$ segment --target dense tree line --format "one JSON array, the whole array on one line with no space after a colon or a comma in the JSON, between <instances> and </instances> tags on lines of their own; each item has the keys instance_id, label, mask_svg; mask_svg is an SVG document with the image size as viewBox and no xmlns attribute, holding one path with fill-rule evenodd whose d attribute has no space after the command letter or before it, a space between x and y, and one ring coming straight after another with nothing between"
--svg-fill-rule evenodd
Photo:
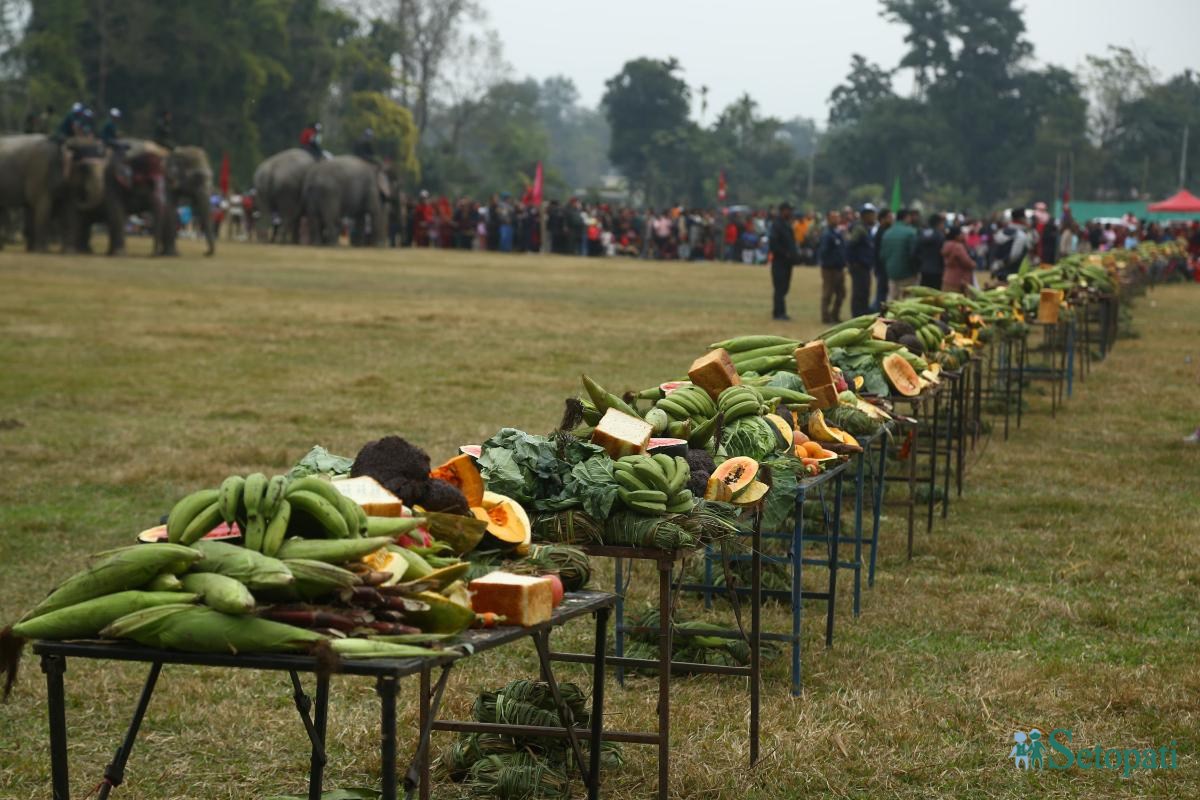
<instances>
[{"instance_id":1,"label":"dense tree line","mask_svg":"<svg viewBox=\"0 0 1200 800\"><path fill-rule=\"evenodd\" d=\"M1200 163L1200 79L1189 71L1162 80L1136 52L1116 47L1072 70L1036 63L1015 0L881 0L880 13L904 28L908 51L897 65L878 65L868 55L852 54L848 76L829 96L828 122L822 131L812 119L765 116L749 92L710 116L705 86L693 87L673 58L630 60L607 83L600 108L585 108L571 79L559 76L539 82L514 75L480 0L215 0L202 4L165 0L0 0L0 128L19 131L26 112L52 105L60 116L74 100L124 109L129 133L146 135L158 110L172 110L177 140L203 144L215 158L230 153L236 182L244 186L260 158L292 145L307 122L320 119L327 148L345 152L366 125L375 128L382 153L407 165L410 187L478 198L499 191L521 192L539 160L545 163L548 194L589 191L616 167L636 197L649 204L713 205L724 173L729 202L759 205L789 199L819 207L884 197L898 178L906 201L973 209L1056 197L1070 178L1074 197L1160 196L1176 188L1182 130L1191 125L1192 164ZM911 77L912 92L896 89Z\"/></svg>"}]
</instances>

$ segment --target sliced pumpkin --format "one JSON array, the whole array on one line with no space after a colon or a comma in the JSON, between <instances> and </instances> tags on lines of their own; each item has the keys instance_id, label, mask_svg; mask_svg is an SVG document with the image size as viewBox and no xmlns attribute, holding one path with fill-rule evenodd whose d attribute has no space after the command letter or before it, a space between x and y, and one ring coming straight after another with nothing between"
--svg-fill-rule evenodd
<instances>
[{"instance_id":1,"label":"sliced pumpkin","mask_svg":"<svg viewBox=\"0 0 1200 800\"><path fill-rule=\"evenodd\" d=\"M409 562L401 553L385 548L381 549L362 558L361 561L371 567L373 571L390 573L391 577L380 585L390 586L400 582L409 570Z\"/></svg>"},{"instance_id":2,"label":"sliced pumpkin","mask_svg":"<svg viewBox=\"0 0 1200 800\"><path fill-rule=\"evenodd\" d=\"M792 447L793 439L793 435L792 426L783 418L776 414L768 414L763 417L774 429L778 443L778 449L782 451L787 451Z\"/></svg>"},{"instance_id":3,"label":"sliced pumpkin","mask_svg":"<svg viewBox=\"0 0 1200 800\"><path fill-rule=\"evenodd\" d=\"M743 456L728 459L716 467L711 477L719 480L728 486L734 496L747 487L755 480L759 470L759 463L752 458Z\"/></svg>"},{"instance_id":4,"label":"sliced pumpkin","mask_svg":"<svg viewBox=\"0 0 1200 800\"><path fill-rule=\"evenodd\" d=\"M723 502L728 502L732 500L733 493L727 484L722 480L714 475L710 477L707 483L704 499L712 501Z\"/></svg>"},{"instance_id":5,"label":"sliced pumpkin","mask_svg":"<svg viewBox=\"0 0 1200 800\"><path fill-rule=\"evenodd\" d=\"M428 606L425 610L404 612L405 620L417 625L424 632L454 634L466 629L475 621L474 610L431 590L407 596Z\"/></svg>"},{"instance_id":6,"label":"sliced pumpkin","mask_svg":"<svg viewBox=\"0 0 1200 800\"><path fill-rule=\"evenodd\" d=\"M447 461L430 472L430 478L443 480L458 488L466 498L468 505L473 507L481 504L483 499L484 487L481 475L472 457L466 454L460 454Z\"/></svg>"},{"instance_id":7,"label":"sliced pumpkin","mask_svg":"<svg viewBox=\"0 0 1200 800\"><path fill-rule=\"evenodd\" d=\"M809 417L808 426L808 434L811 439L819 442L823 441L826 442L839 441L839 439L825 422L824 416L820 409L814 409Z\"/></svg>"},{"instance_id":8,"label":"sliced pumpkin","mask_svg":"<svg viewBox=\"0 0 1200 800\"><path fill-rule=\"evenodd\" d=\"M471 508L473 515L487 524L487 533L504 546L517 548L518 552L523 549L528 549L531 539L531 523L527 514L520 504L508 497L492 492L484 492L480 505Z\"/></svg>"},{"instance_id":9,"label":"sliced pumpkin","mask_svg":"<svg viewBox=\"0 0 1200 800\"><path fill-rule=\"evenodd\" d=\"M905 358L897 353L893 353L886 356L882 361L881 366L890 384L901 395L911 397L920 394L921 389L919 376Z\"/></svg>"},{"instance_id":10,"label":"sliced pumpkin","mask_svg":"<svg viewBox=\"0 0 1200 800\"><path fill-rule=\"evenodd\" d=\"M737 505L751 505L757 503L763 499L769 490L768 484L755 480L733 498L733 503Z\"/></svg>"}]
</instances>

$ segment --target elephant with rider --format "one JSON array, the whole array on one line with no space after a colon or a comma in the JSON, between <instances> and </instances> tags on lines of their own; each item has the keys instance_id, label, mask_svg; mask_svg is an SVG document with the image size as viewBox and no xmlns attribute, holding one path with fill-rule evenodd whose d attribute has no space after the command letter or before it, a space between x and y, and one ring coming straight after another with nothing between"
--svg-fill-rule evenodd
<instances>
[{"instance_id":1,"label":"elephant with rider","mask_svg":"<svg viewBox=\"0 0 1200 800\"><path fill-rule=\"evenodd\" d=\"M343 220L351 221L351 243L378 246L384 241L387 227L387 207L398 192L398 182L395 171L359 157L343 155L315 163L306 174L303 188L304 210L314 243L332 245L337 243Z\"/></svg>"},{"instance_id":2,"label":"elephant with rider","mask_svg":"<svg viewBox=\"0 0 1200 800\"><path fill-rule=\"evenodd\" d=\"M301 222L304 215L303 188L307 172L318 163L310 151L303 148L291 148L275 154L264 160L257 168L254 174L255 195L259 210L259 225L268 225L266 237L272 242L288 242L296 244L301 242Z\"/></svg>"},{"instance_id":3,"label":"elephant with rider","mask_svg":"<svg viewBox=\"0 0 1200 800\"><path fill-rule=\"evenodd\" d=\"M104 147L91 138L73 138L61 141L38 133L0 137L0 213L5 221L13 219L13 212L22 212L24 220L24 238L28 251L47 251L53 238L62 234L64 250L70 250L73 241L69 233L79 225L79 220L104 204L104 179L107 157Z\"/></svg>"}]
</instances>

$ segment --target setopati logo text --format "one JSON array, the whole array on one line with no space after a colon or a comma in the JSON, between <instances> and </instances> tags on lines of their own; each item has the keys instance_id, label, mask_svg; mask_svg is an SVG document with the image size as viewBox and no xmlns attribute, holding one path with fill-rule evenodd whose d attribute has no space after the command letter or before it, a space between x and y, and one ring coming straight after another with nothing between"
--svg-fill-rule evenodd
<instances>
[{"instance_id":1,"label":"setopati logo text","mask_svg":"<svg viewBox=\"0 0 1200 800\"><path fill-rule=\"evenodd\" d=\"M1169 745L1156 748L1107 748L1100 744L1079 748L1072 748L1073 732L1067 729L1054 729L1048 737L1035 728L1028 732L1018 731L1013 734L1014 743L1008 757L1013 760L1016 768L1025 770L1038 769L1065 770L1073 767L1084 770L1097 769L1120 770L1126 777L1136 770L1177 768L1176 740L1172 740Z\"/></svg>"}]
</instances>

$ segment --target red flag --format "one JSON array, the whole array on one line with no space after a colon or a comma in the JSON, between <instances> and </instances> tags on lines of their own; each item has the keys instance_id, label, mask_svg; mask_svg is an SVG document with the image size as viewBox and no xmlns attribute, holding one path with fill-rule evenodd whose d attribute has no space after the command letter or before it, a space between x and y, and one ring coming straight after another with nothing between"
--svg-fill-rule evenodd
<instances>
[{"instance_id":1,"label":"red flag","mask_svg":"<svg viewBox=\"0 0 1200 800\"><path fill-rule=\"evenodd\" d=\"M726 179L724 170L721 170L719 174L717 193L717 200L722 201L726 200L727 188Z\"/></svg>"},{"instance_id":2,"label":"red flag","mask_svg":"<svg viewBox=\"0 0 1200 800\"><path fill-rule=\"evenodd\" d=\"M230 161L228 153L224 152L222 156L219 178L219 184L221 193L224 197L229 195L230 181Z\"/></svg>"},{"instance_id":3,"label":"red flag","mask_svg":"<svg viewBox=\"0 0 1200 800\"><path fill-rule=\"evenodd\" d=\"M533 185L531 189L531 196L532 204L539 207L542 203L543 199L543 166L541 160L537 163Z\"/></svg>"}]
</instances>

